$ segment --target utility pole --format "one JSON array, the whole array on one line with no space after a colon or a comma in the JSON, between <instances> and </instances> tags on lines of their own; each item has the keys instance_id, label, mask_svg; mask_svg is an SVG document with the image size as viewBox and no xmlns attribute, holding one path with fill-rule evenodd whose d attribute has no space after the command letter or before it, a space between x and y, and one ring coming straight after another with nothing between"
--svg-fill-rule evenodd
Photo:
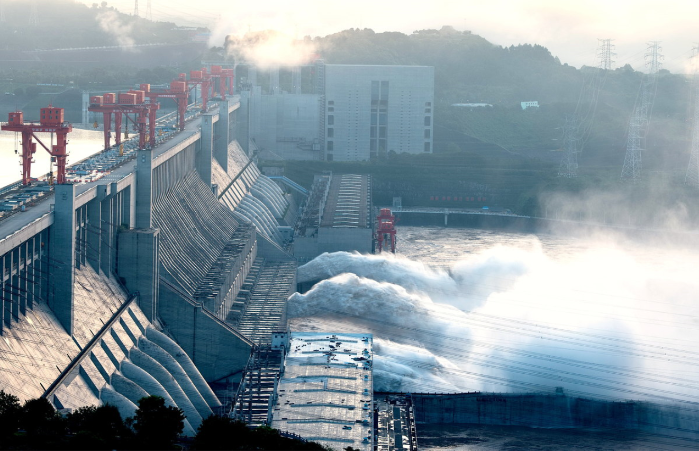
<instances>
[{"instance_id":1,"label":"utility pole","mask_svg":"<svg viewBox=\"0 0 699 451\"><path fill-rule=\"evenodd\" d=\"M134 12L133 15L134 17L138 17L139 15L138 0L135 0Z\"/></svg>"},{"instance_id":2,"label":"utility pole","mask_svg":"<svg viewBox=\"0 0 699 451\"><path fill-rule=\"evenodd\" d=\"M652 113L652 109L657 88L657 75L661 65L662 54L660 54L661 48L658 41L648 43L646 55L646 66L649 72L643 77L633 113L629 122L626 153L621 175L622 180L631 180L634 184L640 179L642 167L642 154L646 147L646 138Z\"/></svg>"},{"instance_id":3,"label":"utility pole","mask_svg":"<svg viewBox=\"0 0 699 451\"><path fill-rule=\"evenodd\" d=\"M692 138L690 152L690 157L685 179L685 184L699 189L699 73L696 66L699 62L699 45L692 50L691 62L693 70L691 91L693 95L695 104L694 109Z\"/></svg>"},{"instance_id":4,"label":"utility pole","mask_svg":"<svg viewBox=\"0 0 699 451\"><path fill-rule=\"evenodd\" d=\"M599 60L598 67L589 79L583 83L574 114L566 117L566 122L563 128L563 155L558 172L559 177L573 178L577 176L578 166L578 155L582 150L589 136L595 115L599 94L604 84L608 70L612 68L613 46L610 39L598 39L598 46L596 54Z\"/></svg>"},{"instance_id":5,"label":"utility pole","mask_svg":"<svg viewBox=\"0 0 699 451\"><path fill-rule=\"evenodd\" d=\"M29 26L36 27L38 27L38 10L36 0L32 1L31 9L29 17Z\"/></svg>"}]
</instances>

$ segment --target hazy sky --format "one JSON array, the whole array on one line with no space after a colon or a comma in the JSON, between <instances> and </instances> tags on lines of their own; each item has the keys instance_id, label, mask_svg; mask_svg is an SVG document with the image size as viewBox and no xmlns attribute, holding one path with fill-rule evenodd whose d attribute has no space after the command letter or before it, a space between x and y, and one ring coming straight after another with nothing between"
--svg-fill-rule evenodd
<instances>
[{"instance_id":1,"label":"hazy sky","mask_svg":"<svg viewBox=\"0 0 699 451\"><path fill-rule=\"evenodd\" d=\"M617 53L615 68L627 63L642 70L646 41L660 40L665 58L663 67L675 72L684 70L692 49L699 40L696 22L699 15L699 0L590 0L573 2L568 0L390 0L356 0L349 2L326 0L265 0L257 2L230 0L151 0L153 19L209 27L222 37L227 33L241 34L248 30L276 29L297 37L325 35L350 28L370 28L376 31L397 31L409 33L415 30L450 25L459 30L470 30L499 45L537 43L545 46L562 61L576 66L595 64L595 50L598 38L613 38ZM128 14L134 11L134 0L112 0L107 3ZM140 15L145 15L147 0L139 0ZM94 1L82 0L88 5Z\"/></svg>"}]
</instances>

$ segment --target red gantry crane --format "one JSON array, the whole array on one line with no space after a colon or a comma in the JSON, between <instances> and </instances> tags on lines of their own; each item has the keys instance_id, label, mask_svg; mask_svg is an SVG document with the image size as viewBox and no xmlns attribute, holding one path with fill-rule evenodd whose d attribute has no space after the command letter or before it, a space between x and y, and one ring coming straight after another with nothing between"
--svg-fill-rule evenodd
<instances>
[{"instance_id":1,"label":"red gantry crane","mask_svg":"<svg viewBox=\"0 0 699 451\"><path fill-rule=\"evenodd\" d=\"M1 130L18 132L22 134L22 185L31 185L31 165L33 161L33 155L36 151L36 143L32 142L34 138L52 157L52 161L55 160L57 168L57 183L62 184L66 182L67 134L72 131L72 125L64 121L64 109L50 106L46 108L41 108L39 122L25 122L21 111L9 113L9 120L7 124L0 126ZM51 141L48 147L37 137L35 133L55 133L57 138L56 144Z\"/></svg>"},{"instance_id":2,"label":"red gantry crane","mask_svg":"<svg viewBox=\"0 0 699 451\"><path fill-rule=\"evenodd\" d=\"M146 93L142 90L133 90L128 92L116 94L110 92L101 96L90 96L90 106L88 110L97 113L102 113L104 118L104 150L111 148L112 124L112 114L114 114L115 141L117 146L121 144L121 125L123 117L132 122L135 130L138 134L138 149L144 149L147 141L151 147L155 146L155 112L161 107L157 102L145 103ZM128 116L133 113L134 119Z\"/></svg>"},{"instance_id":3,"label":"red gantry crane","mask_svg":"<svg viewBox=\"0 0 699 451\"><path fill-rule=\"evenodd\" d=\"M207 105L208 101L211 96L212 80L211 74L208 73L206 68L202 68L201 70L197 71L190 71L190 77L187 83L188 89L192 86L201 85L202 107L202 112L207 112Z\"/></svg>"},{"instance_id":4,"label":"red gantry crane","mask_svg":"<svg viewBox=\"0 0 699 451\"><path fill-rule=\"evenodd\" d=\"M115 135L116 146L121 144L121 128L123 117L132 122L135 130L139 135L139 149L145 148L147 141L152 148L155 144L155 130L156 112L159 108L159 104L154 102L145 103L146 92L142 90L132 90L126 93L107 93L102 96L91 96L88 111L103 113L104 129L104 150L111 148L111 118L114 113ZM128 116L133 113L134 119Z\"/></svg>"},{"instance_id":5,"label":"red gantry crane","mask_svg":"<svg viewBox=\"0 0 699 451\"><path fill-rule=\"evenodd\" d=\"M384 240L390 240L391 253L395 253L396 245L396 232L395 225L396 219L389 208L382 208L376 219L377 221L377 226L376 235L378 252L382 251ZM386 243L386 247L388 247L388 243Z\"/></svg>"},{"instance_id":6,"label":"red gantry crane","mask_svg":"<svg viewBox=\"0 0 699 451\"><path fill-rule=\"evenodd\" d=\"M141 84L140 88L150 100L150 102L154 103L160 98L169 98L174 100L177 105L179 131L183 131L185 127L185 119L188 102L189 91L187 87L186 74L180 74L179 79L171 82L168 90L158 91L151 91L149 84Z\"/></svg>"},{"instance_id":7,"label":"red gantry crane","mask_svg":"<svg viewBox=\"0 0 699 451\"><path fill-rule=\"evenodd\" d=\"M226 100L226 94L233 95L234 77L234 69L223 69L221 66L213 65L210 67L211 79L211 86L214 90L218 85L218 94L221 98L221 100Z\"/></svg>"}]
</instances>

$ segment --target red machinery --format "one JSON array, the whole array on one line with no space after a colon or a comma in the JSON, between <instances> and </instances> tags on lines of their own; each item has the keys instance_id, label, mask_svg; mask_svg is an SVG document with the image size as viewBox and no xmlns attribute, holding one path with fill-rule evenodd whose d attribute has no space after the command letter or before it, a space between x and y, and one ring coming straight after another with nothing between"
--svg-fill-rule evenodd
<instances>
[{"instance_id":1,"label":"red machinery","mask_svg":"<svg viewBox=\"0 0 699 451\"><path fill-rule=\"evenodd\" d=\"M202 105L202 112L207 112L207 105L210 95L211 97L212 79L211 74L208 73L206 68L202 68L201 70L197 71L190 71L190 77L187 83L188 88L191 86L201 85ZM180 79L182 78L180 75Z\"/></svg>"},{"instance_id":2,"label":"red machinery","mask_svg":"<svg viewBox=\"0 0 699 451\"><path fill-rule=\"evenodd\" d=\"M189 91L187 87L186 74L180 74L179 79L170 83L170 87L168 90L160 91L151 91L149 84L141 84L140 88L150 100L151 103L156 102L158 98L170 98L176 101L178 113L178 123L180 131L183 131L185 127L185 118L188 102Z\"/></svg>"},{"instance_id":3,"label":"red machinery","mask_svg":"<svg viewBox=\"0 0 699 451\"><path fill-rule=\"evenodd\" d=\"M396 219L389 208L384 208L380 210L380 214L376 217L377 223L376 237L378 246L378 252L382 252L383 242L385 240L390 240L391 252L395 254L396 242L396 231L395 227Z\"/></svg>"},{"instance_id":4,"label":"red machinery","mask_svg":"<svg viewBox=\"0 0 699 451\"><path fill-rule=\"evenodd\" d=\"M116 145L121 144L121 127L123 116L133 123L135 131L139 132L139 148L144 149L147 141L152 148L155 142L155 130L156 112L159 108L159 104L154 102L145 103L146 94L145 90L132 90L126 93L107 93L102 96L91 96L88 111L103 113L104 123L104 149L107 150L111 145L111 118L114 113L115 131L115 139ZM135 120L127 115L134 114Z\"/></svg>"},{"instance_id":5,"label":"red machinery","mask_svg":"<svg viewBox=\"0 0 699 451\"><path fill-rule=\"evenodd\" d=\"M212 83L211 81L211 86L214 90L218 85L218 93L222 100L226 100L226 94L233 95L234 69L224 69L220 66L214 65L210 67Z\"/></svg>"},{"instance_id":6,"label":"red machinery","mask_svg":"<svg viewBox=\"0 0 699 451\"><path fill-rule=\"evenodd\" d=\"M72 125L64 121L64 108L55 108L50 105L46 108L41 108L40 122L24 122L23 113L20 111L9 113L9 120L7 124L0 127L1 130L18 132L22 133L22 185L29 185L31 181L31 164L33 160L33 155L36 151L36 145L33 141L34 138L55 160L57 167L57 183L62 184L66 182L65 176L67 153L67 134L72 131ZM50 143L50 149L35 135L40 132L45 133L56 133L57 139L57 144Z\"/></svg>"}]
</instances>

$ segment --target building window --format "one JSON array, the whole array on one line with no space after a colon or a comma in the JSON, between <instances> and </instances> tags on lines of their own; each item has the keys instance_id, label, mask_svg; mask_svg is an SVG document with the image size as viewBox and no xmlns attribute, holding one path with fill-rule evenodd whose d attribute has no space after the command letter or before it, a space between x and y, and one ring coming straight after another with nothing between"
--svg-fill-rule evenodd
<instances>
[{"instance_id":1,"label":"building window","mask_svg":"<svg viewBox=\"0 0 699 451\"><path fill-rule=\"evenodd\" d=\"M427 107L431 107L431 102L426 102L425 105Z\"/></svg>"},{"instance_id":2,"label":"building window","mask_svg":"<svg viewBox=\"0 0 699 451\"><path fill-rule=\"evenodd\" d=\"M327 137L329 138L333 138L334 136L334 129L332 128L328 128L327 131Z\"/></svg>"},{"instance_id":3,"label":"building window","mask_svg":"<svg viewBox=\"0 0 699 451\"><path fill-rule=\"evenodd\" d=\"M334 105L334 101L328 101L328 105Z\"/></svg>"},{"instance_id":4,"label":"building window","mask_svg":"<svg viewBox=\"0 0 699 451\"><path fill-rule=\"evenodd\" d=\"M425 113L431 113L431 108L426 108L425 111Z\"/></svg>"},{"instance_id":5,"label":"building window","mask_svg":"<svg viewBox=\"0 0 699 451\"><path fill-rule=\"evenodd\" d=\"M380 114L379 115L379 125L387 125L387 113L382 113Z\"/></svg>"},{"instance_id":6,"label":"building window","mask_svg":"<svg viewBox=\"0 0 699 451\"><path fill-rule=\"evenodd\" d=\"M334 149L334 141L327 141L326 148L327 151L332 152Z\"/></svg>"},{"instance_id":7,"label":"building window","mask_svg":"<svg viewBox=\"0 0 699 451\"><path fill-rule=\"evenodd\" d=\"M429 129L425 129L424 132L424 138L426 139L430 139L431 134L431 130Z\"/></svg>"},{"instance_id":8,"label":"building window","mask_svg":"<svg viewBox=\"0 0 699 451\"><path fill-rule=\"evenodd\" d=\"M377 127L375 126L371 126L370 129L370 138L372 138L372 139L377 137Z\"/></svg>"},{"instance_id":9,"label":"building window","mask_svg":"<svg viewBox=\"0 0 699 451\"><path fill-rule=\"evenodd\" d=\"M334 115L330 115L327 117L327 121L328 125L334 125Z\"/></svg>"},{"instance_id":10,"label":"building window","mask_svg":"<svg viewBox=\"0 0 699 451\"><path fill-rule=\"evenodd\" d=\"M334 112L334 107L328 107L328 112Z\"/></svg>"},{"instance_id":11,"label":"building window","mask_svg":"<svg viewBox=\"0 0 699 451\"><path fill-rule=\"evenodd\" d=\"M386 131L386 127L384 126L380 127L379 128L379 138L386 138L387 133Z\"/></svg>"},{"instance_id":12,"label":"building window","mask_svg":"<svg viewBox=\"0 0 699 451\"><path fill-rule=\"evenodd\" d=\"M431 146L429 142L425 142L424 145L424 152L430 152L431 148Z\"/></svg>"},{"instance_id":13,"label":"building window","mask_svg":"<svg viewBox=\"0 0 699 451\"><path fill-rule=\"evenodd\" d=\"M331 154L327 154L326 156L326 160L329 161L333 161L333 155Z\"/></svg>"},{"instance_id":14,"label":"building window","mask_svg":"<svg viewBox=\"0 0 699 451\"><path fill-rule=\"evenodd\" d=\"M424 126L430 126L431 124L431 117L429 116L425 116L424 121Z\"/></svg>"}]
</instances>

